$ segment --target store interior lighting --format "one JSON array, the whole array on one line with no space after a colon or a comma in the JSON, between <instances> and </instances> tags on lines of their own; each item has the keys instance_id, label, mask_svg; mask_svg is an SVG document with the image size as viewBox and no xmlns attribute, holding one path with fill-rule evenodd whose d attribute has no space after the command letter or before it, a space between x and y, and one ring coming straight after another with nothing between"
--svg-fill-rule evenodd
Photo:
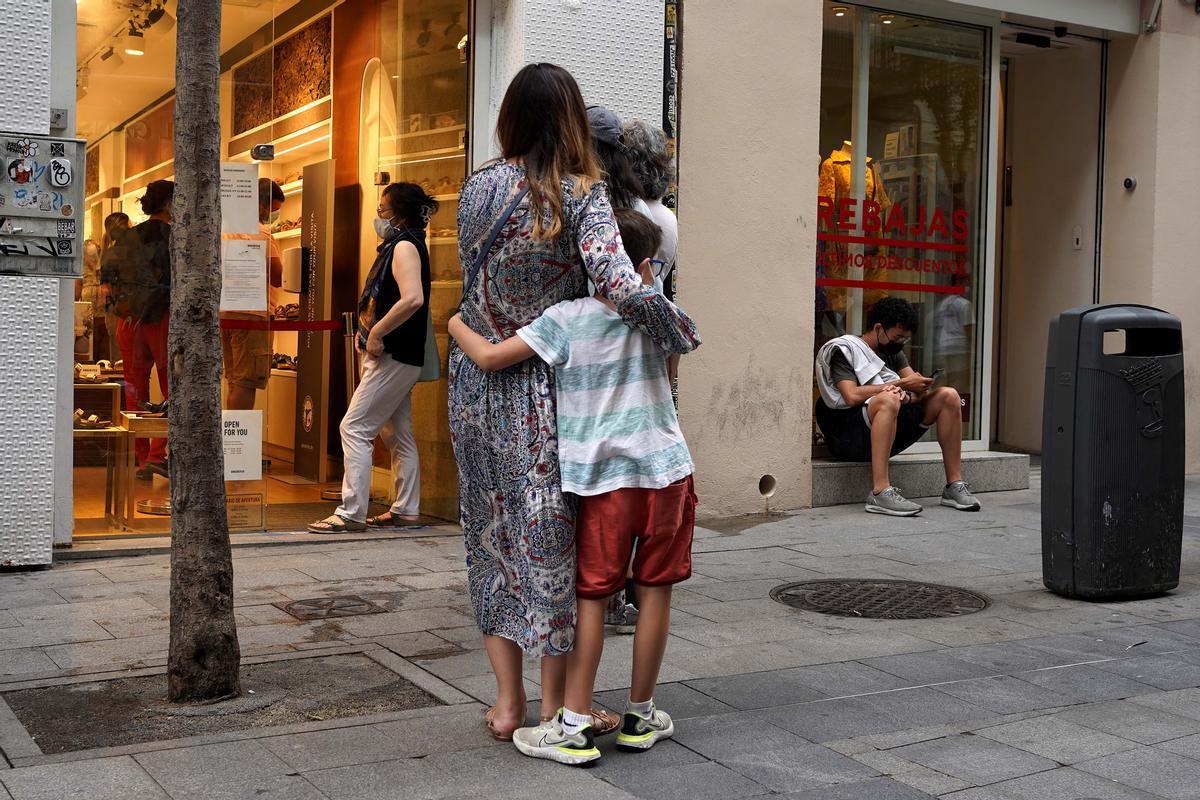
<instances>
[{"instance_id":1,"label":"store interior lighting","mask_svg":"<svg viewBox=\"0 0 1200 800\"><path fill-rule=\"evenodd\" d=\"M141 31L135 30L131 28L124 36L122 40L123 52L128 55L137 56L141 56L145 54L145 46L144 37Z\"/></svg>"},{"instance_id":2,"label":"store interior lighting","mask_svg":"<svg viewBox=\"0 0 1200 800\"><path fill-rule=\"evenodd\" d=\"M848 12L847 7L838 6L831 9L834 16L840 18L845 16Z\"/></svg>"},{"instance_id":3,"label":"store interior lighting","mask_svg":"<svg viewBox=\"0 0 1200 800\"><path fill-rule=\"evenodd\" d=\"M894 15L890 14L883 14L880 18L881 23L884 25L889 25L893 24L895 19Z\"/></svg>"}]
</instances>

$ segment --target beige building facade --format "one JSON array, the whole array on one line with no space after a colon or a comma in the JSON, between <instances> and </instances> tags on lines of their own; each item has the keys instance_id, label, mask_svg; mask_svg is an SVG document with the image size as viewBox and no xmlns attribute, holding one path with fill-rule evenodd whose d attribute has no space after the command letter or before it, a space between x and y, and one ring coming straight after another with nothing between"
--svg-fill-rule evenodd
<instances>
[{"instance_id":1,"label":"beige building facade","mask_svg":"<svg viewBox=\"0 0 1200 800\"><path fill-rule=\"evenodd\" d=\"M1200 174L1200 95L1193 89L1200 62L1200 16L1193 2L980 0L853 3L818 0L757 0L753 4L689 0L682 9L680 160L680 301L699 321L706 343L681 370L681 416L698 464L697 485L707 514L737 514L810 506L827 456L813 422L813 350L831 336L860 332L873 301L896 294L916 305L922 326L909 349L914 367L927 374L940 366L962 394L967 477L996 451L1038 454L1048 326L1054 314L1092 302L1148 304L1181 317L1187 354L1200 298L1189 257L1200 248L1189 191ZM1200 469L1195 362L1187 361L1188 469ZM936 460L937 442L921 441L914 457Z\"/></svg>"}]
</instances>

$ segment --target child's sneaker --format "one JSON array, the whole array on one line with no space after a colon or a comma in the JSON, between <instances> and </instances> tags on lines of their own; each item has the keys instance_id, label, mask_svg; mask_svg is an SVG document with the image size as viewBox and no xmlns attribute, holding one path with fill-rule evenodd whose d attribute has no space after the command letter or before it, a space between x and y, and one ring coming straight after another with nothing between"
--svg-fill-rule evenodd
<instances>
[{"instance_id":1,"label":"child's sneaker","mask_svg":"<svg viewBox=\"0 0 1200 800\"><path fill-rule=\"evenodd\" d=\"M649 715L645 717L633 711L625 710L621 729L618 735L616 745L619 749L631 751L642 751L650 749L658 741L671 738L674 732L673 722L668 714L652 706Z\"/></svg>"},{"instance_id":2,"label":"child's sneaker","mask_svg":"<svg viewBox=\"0 0 1200 800\"><path fill-rule=\"evenodd\" d=\"M556 717L535 727L520 728L513 733L513 741L519 751L530 757L546 759L569 765L582 765L600 759L602 753L595 747L593 731L590 725L585 727L578 733L573 735L567 734L562 725L562 710Z\"/></svg>"}]
</instances>

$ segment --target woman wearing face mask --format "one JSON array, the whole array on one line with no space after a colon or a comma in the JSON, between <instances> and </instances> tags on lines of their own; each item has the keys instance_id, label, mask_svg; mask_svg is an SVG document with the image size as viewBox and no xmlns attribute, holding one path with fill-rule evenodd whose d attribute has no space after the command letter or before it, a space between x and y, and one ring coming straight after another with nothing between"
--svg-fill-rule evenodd
<instances>
[{"instance_id":1,"label":"woman wearing face mask","mask_svg":"<svg viewBox=\"0 0 1200 800\"><path fill-rule=\"evenodd\" d=\"M425 239L425 226L439 204L419 186L411 183L392 183L384 190L373 225L382 242L358 304L359 329L356 343L363 359L361 378L340 427L344 459L344 474L341 504L331 516L307 526L310 532L328 534L362 531L368 527L387 528L419 521L419 460L411 423L411 390L420 377L425 361L429 309L430 261ZM396 498L387 514L367 518L371 479L373 442L385 427L384 440L392 454Z\"/></svg>"}]
</instances>

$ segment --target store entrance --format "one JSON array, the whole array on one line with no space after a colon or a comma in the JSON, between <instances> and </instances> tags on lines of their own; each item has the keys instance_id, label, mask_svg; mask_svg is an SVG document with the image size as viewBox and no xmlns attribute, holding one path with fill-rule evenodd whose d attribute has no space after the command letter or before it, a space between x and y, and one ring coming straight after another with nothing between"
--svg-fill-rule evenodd
<instances>
[{"instance_id":1,"label":"store entrance","mask_svg":"<svg viewBox=\"0 0 1200 800\"><path fill-rule=\"evenodd\" d=\"M432 273L431 316L443 366L447 352L446 323L460 291L456 233L457 195L467 169L469 0L227 0L222 4L221 141L222 180L246 186L242 205L223 209L222 258L226 288L241 287L222 294L223 428L240 432L239 445L224 451L230 531L297 531L335 511L343 471L338 427L359 373L353 348L347 349L343 314L354 311L378 244L372 225L382 190L392 181L420 183L441 205L427 224ZM159 534L170 530L169 455L162 402L167 390L156 348L171 324L160 313L115 306L105 298L122 250L120 226L138 226L156 215L145 199L174 178L175 0L80 0L77 54L79 135L88 140L86 188L88 257L76 307L75 537ZM449 442L444 368L439 379L418 384L412 396L412 422L421 462L421 516L430 523L457 518L457 474ZM381 514L392 500L391 459L378 446L369 514ZM172 221L165 211L157 224L167 230Z\"/></svg>"},{"instance_id":2,"label":"store entrance","mask_svg":"<svg viewBox=\"0 0 1200 800\"><path fill-rule=\"evenodd\" d=\"M1099 271L1098 234L1100 215L1098 195L1102 169L1104 70L1104 43L1095 39L1009 25L1002 29L1001 138L1001 171L998 177L997 295L995 320L993 441L1004 448L1033 453L1040 452L1045 356L1049 323L1054 315L1069 308L1095 301Z\"/></svg>"}]
</instances>

